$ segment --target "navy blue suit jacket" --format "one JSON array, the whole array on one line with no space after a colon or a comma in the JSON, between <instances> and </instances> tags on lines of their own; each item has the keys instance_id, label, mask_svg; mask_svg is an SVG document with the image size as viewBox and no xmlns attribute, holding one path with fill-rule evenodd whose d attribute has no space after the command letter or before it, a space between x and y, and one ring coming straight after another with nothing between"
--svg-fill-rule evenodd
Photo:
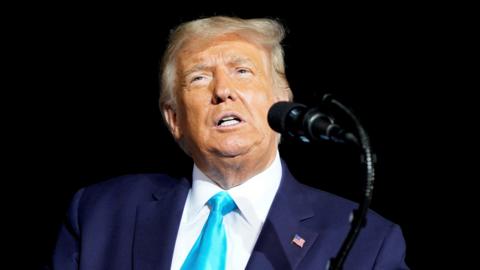
<instances>
[{"instance_id":1,"label":"navy blue suit jacket","mask_svg":"<svg viewBox=\"0 0 480 270\"><path fill-rule=\"evenodd\" d=\"M65 222L60 231L53 257L53 269L60 270L80 269L87 270L111 269L116 270L164 270L170 268L176 237L186 198L191 184L188 179L177 180L163 174L150 174L146 175L130 175L103 182L80 190L74 197ZM266 220L248 263L247 269L325 269L328 260L336 255L350 227L348 220L350 214L355 207L354 203L336 196L304 185L296 181L283 163L284 170L281 183ZM368 214L366 227L362 230L345 263L344 269L408 269L404 262L405 244L400 228L372 211ZM302 248L291 242L296 233L306 241Z\"/></svg>"}]
</instances>

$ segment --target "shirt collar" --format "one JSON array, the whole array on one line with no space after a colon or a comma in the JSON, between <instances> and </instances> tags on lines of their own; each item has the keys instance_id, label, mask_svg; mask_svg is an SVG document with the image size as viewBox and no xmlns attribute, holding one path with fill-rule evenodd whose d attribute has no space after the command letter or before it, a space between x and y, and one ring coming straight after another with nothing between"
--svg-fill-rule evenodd
<instances>
[{"instance_id":1,"label":"shirt collar","mask_svg":"<svg viewBox=\"0 0 480 270\"><path fill-rule=\"evenodd\" d=\"M248 223L253 226L258 226L264 223L269 210L279 186L282 176L282 167L278 151L277 152L274 161L263 171L249 179L240 185L227 190L229 194L235 202L241 215L245 218ZM206 204L209 199L215 194L224 190L217 185L210 179L194 164L192 176L192 189L190 195L190 202L188 216L191 218L195 217Z\"/></svg>"}]
</instances>

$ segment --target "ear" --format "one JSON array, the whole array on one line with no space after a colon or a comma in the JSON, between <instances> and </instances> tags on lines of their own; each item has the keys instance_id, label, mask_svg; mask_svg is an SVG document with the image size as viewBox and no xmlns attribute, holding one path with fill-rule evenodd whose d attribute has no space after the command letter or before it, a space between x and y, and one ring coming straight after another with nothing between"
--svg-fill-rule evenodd
<instances>
[{"instance_id":1,"label":"ear","mask_svg":"<svg viewBox=\"0 0 480 270\"><path fill-rule=\"evenodd\" d=\"M287 90L286 89L282 89L277 91L276 92L274 99L275 102L286 101L290 101L290 98Z\"/></svg>"},{"instance_id":2,"label":"ear","mask_svg":"<svg viewBox=\"0 0 480 270\"><path fill-rule=\"evenodd\" d=\"M164 118L167 124L170 131L175 139L176 141L180 140L181 136L181 132L178 121L177 117L177 113L175 109L170 105L164 105L162 108L162 112L164 116Z\"/></svg>"}]
</instances>

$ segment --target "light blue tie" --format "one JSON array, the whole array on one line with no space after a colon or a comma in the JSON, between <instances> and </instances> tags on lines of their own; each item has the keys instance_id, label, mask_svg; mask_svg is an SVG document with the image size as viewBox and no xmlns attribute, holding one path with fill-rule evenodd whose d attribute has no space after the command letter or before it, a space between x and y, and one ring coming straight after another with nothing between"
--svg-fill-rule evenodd
<instances>
[{"instance_id":1,"label":"light blue tie","mask_svg":"<svg viewBox=\"0 0 480 270\"><path fill-rule=\"evenodd\" d=\"M226 256L227 250L227 243L225 229L223 225L223 216L227 214L236 208L236 204L227 192L219 192L209 199L208 204L210 207L210 213L206 222L198 238L192 248L181 268L181 270L221 270L225 269Z\"/></svg>"}]
</instances>

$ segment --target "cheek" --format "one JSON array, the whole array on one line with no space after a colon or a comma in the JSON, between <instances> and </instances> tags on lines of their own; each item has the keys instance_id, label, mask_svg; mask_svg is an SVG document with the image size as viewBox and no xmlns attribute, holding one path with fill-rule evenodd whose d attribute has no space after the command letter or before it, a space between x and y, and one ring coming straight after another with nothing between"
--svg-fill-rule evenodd
<instances>
[{"instance_id":1,"label":"cheek","mask_svg":"<svg viewBox=\"0 0 480 270\"><path fill-rule=\"evenodd\" d=\"M274 91L262 84L258 85L258 84L255 85L243 88L244 89L248 89L248 91L244 91L242 95L244 99L249 103L247 104L255 104L258 106L262 105L262 104L267 106L271 104L273 104L274 99L273 92Z\"/></svg>"},{"instance_id":2,"label":"cheek","mask_svg":"<svg viewBox=\"0 0 480 270\"><path fill-rule=\"evenodd\" d=\"M182 102L183 113L182 118L182 126L185 130L185 132L189 132L197 134L194 136L199 136L198 131L206 128L202 126L208 122L206 121L208 114L208 106L205 105L205 101L200 97L191 97L185 97L188 102Z\"/></svg>"},{"instance_id":3,"label":"cheek","mask_svg":"<svg viewBox=\"0 0 480 270\"><path fill-rule=\"evenodd\" d=\"M257 97L251 100L250 100L249 104L251 113L256 125L259 129L266 129L268 132L270 129L267 118L268 112L270 108L273 103L273 101L270 97L266 96L261 96L263 97Z\"/></svg>"},{"instance_id":4,"label":"cheek","mask_svg":"<svg viewBox=\"0 0 480 270\"><path fill-rule=\"evenodd\" d=\"M254 117L257 122L261 120L266 117L271 106L274 102L274 98L273 91L269 88L262 84L260 85L256 85L256 87L250 87L248 91L241 93L244 104L247 106L248 110L252 113L252 117Z\"/></svg>"},{"instance_id":5,"label":"cheek","mask_svg":"<svg viewBox=\"0 0 480 270\"><path fill-rule=\"evenodd\" d=\"M258 111L266 113L274 102L274 96L268 91L270 90L266 90L262 91L254 92L249 98L249 104L250 104L254 105L257 110Z\"/></svg>"}]
</instances>

